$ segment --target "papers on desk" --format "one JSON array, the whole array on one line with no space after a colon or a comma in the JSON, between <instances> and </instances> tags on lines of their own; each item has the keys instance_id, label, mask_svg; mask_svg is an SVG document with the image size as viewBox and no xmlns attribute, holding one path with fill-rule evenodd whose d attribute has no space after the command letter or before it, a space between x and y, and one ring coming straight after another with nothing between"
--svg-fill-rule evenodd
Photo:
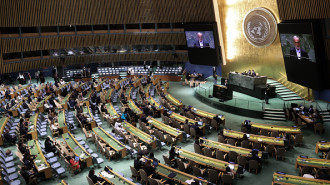
<instances>
[{"instance_id":1,"label":"papers on desk","mask_svg":"<svg viewBox=\"0 0 330 185\"><path fill-rule=\"evenodd\" d=\"M230 169L233 170L234 170L234 165L233 164L229 164Z\"/></svg>"},{"instance_id":2,"label":"papers on desk","mask_svg":"<svg viewBox=\"0 0 330 185\"><path fill-rule=\"evenodd\" d=\"M86 155L83 153L78 157L82 158Z\"/></svg>"},{"instance_id":3,"label":"papers on desk","mask_svg":"<svg viewBox=\"0 0 330 185\"><path fill-rule=\"evenodd\" d=\"M114 175L108 173L104 171L103 172L102 170L101 175L107 178L114 178Z\"/></svg>"},{"instance_id":4,"label":"papers on desk","mask_svg":"<svg viewBox=\"0 0 330 185\"><path fill-rule=\"evenodd\" d=\"M188 184L192 184L190 183L194 182L196 181L194 179L192 179L184 181Z\"/></svg>"},{"instance_id":5,"label":"papers on desk","mask_svg":"<svg viewBox=\"0 0 330 185\"><path fill-rule=\"evenodd\" d=\"M75 150L79 148L79 146L77 146L73 149Z\"/></svg>"},{"instance_id":6,"label":"papers on desk","mask_svg":"<svg viewBox=\"0 0 330 185\"><path fill-rule=\"evenodd\" d=\"M35 160L35 163L40 163L42 161L40 160Z\"/></svg>"},{"instance_id":7,"label":"papers on desk","mask_svg":"<svg viewBox=\"0 0 330 185\"><path fill-rule=\"evenodd\" d=\"M200 126L204 125L203 124L203 123L199 121L198 124Z\"/></svg>"},{"instance_id":8,"label":"papers on desk","mask_svg":"<svg viewBox=\"0 0 330 185\"><path fill-rule=\"evenodd\" d=\"M262 142L262 139L258 139L259 142Z\"/></svg>"}]
</instances>

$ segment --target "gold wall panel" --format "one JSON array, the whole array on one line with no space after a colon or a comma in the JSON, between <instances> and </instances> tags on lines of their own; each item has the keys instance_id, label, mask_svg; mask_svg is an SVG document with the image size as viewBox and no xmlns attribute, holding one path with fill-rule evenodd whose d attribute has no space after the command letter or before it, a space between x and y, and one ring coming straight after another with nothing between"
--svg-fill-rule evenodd
<instances>
[{"instance_id":1,"label":"gold wall panel","mask_svg":"<svg viewBox=\"0 0 330 185\"><path fill-rule=\"evenodd\" d=\"M258 48L251 45L244 36L243 31L242 24L245 16L249 10L259 7L265 8L271 11L276 18L277 22L279 22L279 15L276 0L218 0L220 14L224 40L227 64L223 66L223 76L227 77L228 73L232 71L242 72L253 68L260 75L264 75L279 81L281 78L281 83L287 86L286 74L285 70L284 61L281 48L280 39L278 33L274 42L269 46L265 48ZM306 97L307 93L307 88L304 88L304 90L299 92L302 97ZM293 91L294 84L289 86Z\"/></svg>"},{"instance_id":2,"label":"gold wall panel","mask_svg":"<svg viewBox=\"0 0 330 185\"><path fill-rule=\"evenodd\" d=\"M79 56L65 57L64 63L60 58L53 58L43 59L32 61L27 61L19 62L15 63L3 64L3 66L0 70L1 73L6 73L22 71L26 71L26 70L42 68L51 66L80 64L84 64L93 62L94 63L111 62L130 61L134 62L135 61L154 61L158 60L163 61L184 62L189 60L187 52L177 52L177 58L172 53L164 52L164 53L161 52L157 53L130 53L120 54L98 55L91 55Z\"/></svg>"},{"instance_id":3,"label":"gold wall panel","mask_svg":"<svg viewBox=\"0 0 330 185\"><path fill-rule=\"evenodd\" d=\"M328 0L277 0L280 18L282 20L288 20L307 19L321 19L330 18L330 1Z\"/></svg>"},{"instance_id":4,"label":"gold wall panel","mask_svg":"<svg viewBox=\"0 0 330 185\"><path fill-rule=\"evenodd\" d=\"M39 26L75 25L117 24L138 23L155 23L178 22L211 22L215 21L212 0L0 0L0 27Z\"/></svg>"}]
</instances>

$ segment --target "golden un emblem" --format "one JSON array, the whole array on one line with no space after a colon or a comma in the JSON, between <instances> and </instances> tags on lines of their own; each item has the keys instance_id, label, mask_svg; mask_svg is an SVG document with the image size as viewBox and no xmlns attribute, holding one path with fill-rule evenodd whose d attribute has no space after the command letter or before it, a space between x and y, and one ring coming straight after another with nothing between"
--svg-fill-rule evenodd
<instances>
[{"instance_id":1,"label":"golden un emblem","mask_svg":"<svg viewBox=\"0 0 330 185\"><path fill-rule=\"evenodd\" d=\"M250 10L246 15L243 22L243 32L245 37L249 43L256 47L266 47L273 43L277 35L277 23L275 18L273 14L268 10L264 8L257 8Z\"/></svg>"}]
</instances>

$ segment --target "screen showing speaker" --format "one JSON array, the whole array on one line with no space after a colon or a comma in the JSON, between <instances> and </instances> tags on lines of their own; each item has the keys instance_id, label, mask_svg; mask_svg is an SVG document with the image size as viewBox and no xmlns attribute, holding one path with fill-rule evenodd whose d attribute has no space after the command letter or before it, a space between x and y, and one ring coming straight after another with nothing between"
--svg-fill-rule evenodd
<instances>
[{"instance_id":1,"label":"screen showing speaker","mask_svg":"<svg viewBox=\"0 0 330 185\"><path fill-rule=\"evenodd\" d=\"M218 66L220 62L220 58L219 43L218 39L215 36L217 32L216 27L214 23L208 24L198 24L192 23L190 24L185 24L184 26L187 45L189 58L190 63L195 64L201 65Z\"/></svg>"},{"instance_id":2,"label":"screen showing speaker","mask_svg":"<svg viewBox=\"0 0 330 185\"><path fill-rule=\"evenodd\" d=\"M315 46L315 36L313 33L313 26L310 22L308 23L282 23L278 24L278 26L280 37L286 72L287 76L287 80L310 88L317 89L321 86L319 82L320 76L318 73L318 58L316 54L317 50Z\"/></svg>"}]
</instances>

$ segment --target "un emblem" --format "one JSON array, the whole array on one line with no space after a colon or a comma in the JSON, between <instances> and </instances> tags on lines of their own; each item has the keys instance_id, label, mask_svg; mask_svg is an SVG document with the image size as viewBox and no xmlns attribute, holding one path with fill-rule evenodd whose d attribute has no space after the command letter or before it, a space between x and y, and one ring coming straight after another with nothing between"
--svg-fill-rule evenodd
<instances>
[{"instance_id":1,"label":"un emblem","mask_svg":"<svg viewBox=\"0 0 330 185\"><path fill-rule=\"evenodd\" d=\"M271 12L264 8L256 8L251 10L250 10L245 17L243 23L243 31L244 35L248 42L254 46L259 47L266 47L273 43L277 35L277 25L276 20L274 16Z\"/></svg>"}]
</instances>

